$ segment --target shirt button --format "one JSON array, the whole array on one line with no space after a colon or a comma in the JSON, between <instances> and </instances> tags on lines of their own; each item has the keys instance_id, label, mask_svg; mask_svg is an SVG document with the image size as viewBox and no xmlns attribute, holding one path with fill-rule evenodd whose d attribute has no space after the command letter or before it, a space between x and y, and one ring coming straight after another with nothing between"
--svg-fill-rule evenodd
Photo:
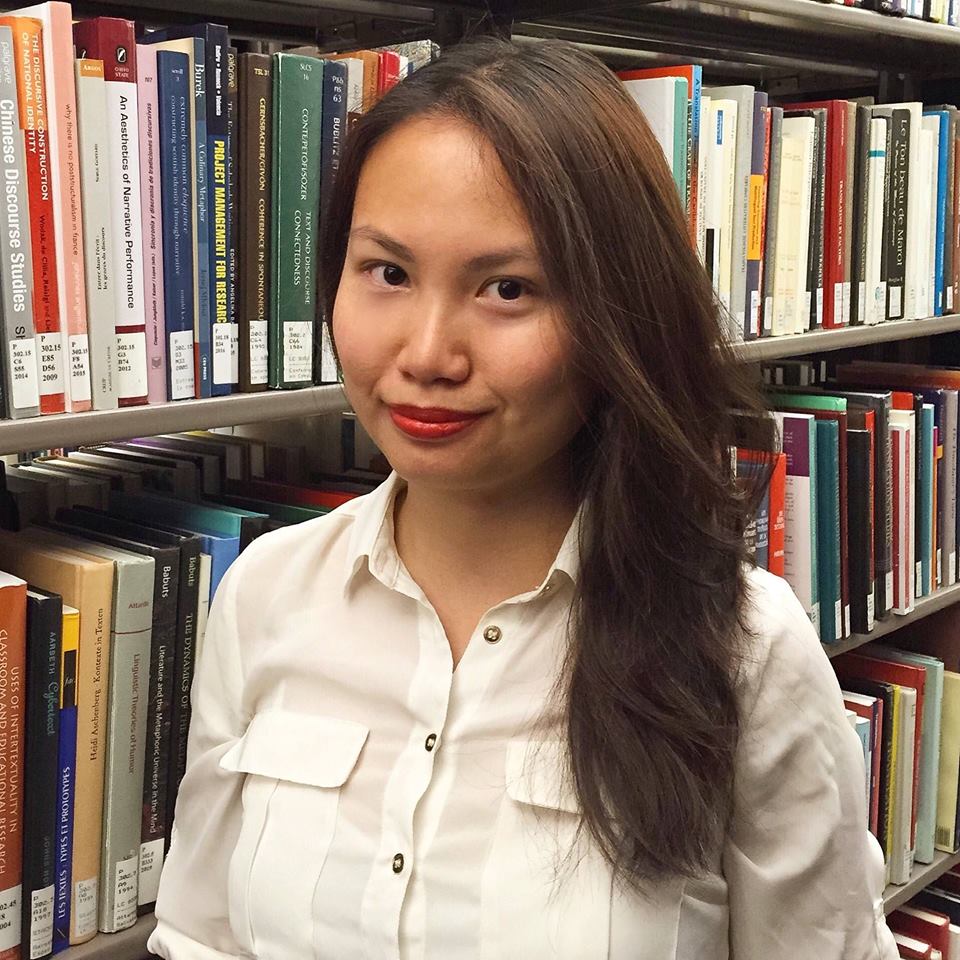
<instances>
[{"instance_id":1,"label":"shirt button","mask_svg":"<svg viewBox=\"0 0 960 960\"><path fill-rule=\"evenodd\" d=\"M403 871L404 863L404 858L402 854L398 852L393 859L393 863L392 865L394 873L398 874Z\"/></svg>"},{"instance_id":2,"label":"shirt button","mask_svg":"<svg viewBox=\"0 0 960 960\"><path fill-rule=\"evenodd\" d=\"M491 644L499 642L502 636L502 632L499 627L492 625L484 629L483 636L486 641Z\"/></svg>"},{"instance_id":3,"label":"shirt button","mask_svg":"<svg viewBox=\"0 0 960 960\"><path fill-rule=\"evenodd\" d=\"M425 748L428 752L433 750L437 738L436 734L430 733L432 734L428 735L425 741Z\"/></svg>"}]
</instances>

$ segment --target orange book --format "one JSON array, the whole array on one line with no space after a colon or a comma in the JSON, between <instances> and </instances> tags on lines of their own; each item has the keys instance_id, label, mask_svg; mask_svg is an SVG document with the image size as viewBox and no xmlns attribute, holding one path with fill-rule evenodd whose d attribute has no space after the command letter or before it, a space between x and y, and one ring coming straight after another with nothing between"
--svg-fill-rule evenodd
<instances>
[{"instance_id":1,"label":"orange book","mask_svg":"<svg viewBox=\"0 0 960 960\"><path fill-rule=\"evenodd\" d=\"M32 18L0 16L0 24L12 29L19 108L19 120L25 143L28 203L32 252L34 321L37 332L41 415L65 412L65 379L55 240L54 214L48 132L41 21Z\"/></svg>"},{"instance_id":2,"label":"orange book","mask_svg":"<svg viewBox=\"0 0 960 960\"><path fill-rule=\"evenodd\" d=\"M782 578L785 573L785 499L787 459L786 454L781 452L775 455L773 468L769 484L769 552L768 571Z\"/></svg>"},{"instance_id":3,"label":"orange book","mask_svg":"<svg viewBox=\"0 0 960 960\"><path fill-rule=\"evenodd\" d=\"M224 492L233 495L264 500L268 502L333 509L354 498L358 494L313 487L307 487L262 480L231 481L227 480Z\"/></svg>"},{"instance_id":4,"label":"orange book","mask_svg":"<svg viewBox=\"0 0 960 960\"><path fill-rule=\"evenodd\" d=\"M26 636L26 598L27 584L24 580L0 571L0 960L20 960L20 929L23 827L23 774Z\"/></svg>"},{"instance_id":5,"label":"orange book","mask_svg":"<svg viewBox=\"0 0 960 960\"><path fill-rule=\"evenodd\" d=\"M20 534L0 530L0 567L10 570L41 588L61 595L64 603L80 610L80 636L77 678L77 749L71 886L70 943L75 944L91 939L97 932L98 892L100 873L109 666L110 662L110 635L114 590L114 565L112 561L34 543Z\"/></svg>"}]
</instances>

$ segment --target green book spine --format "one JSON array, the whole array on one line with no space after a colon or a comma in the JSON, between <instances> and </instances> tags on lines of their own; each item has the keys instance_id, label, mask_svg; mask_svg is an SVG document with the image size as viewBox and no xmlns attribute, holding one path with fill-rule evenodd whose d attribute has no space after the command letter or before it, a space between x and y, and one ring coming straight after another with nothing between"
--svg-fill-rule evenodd
<instances>
[{"instance_id":1,"label":"green book spine","mask_svg":"<svg viewBox=\"0 0 960 960\"><path fill-rule=\"evenodd\" d=\"M686 78L676 78L674 100L674 144L673 165L674 177L681 200L685 202L687 190L687 169L688 91L688 84Z\"/></svg>"},{"instance_id":2,"label":"green book spine","mask_svg":"<svg viewBox=\"0 0 960 960\"><path fill-rule=\"evenodd\" d=\"M834 421L823 420L817 423L818 549L818 558L821 642L831 644L842 637L842 620L840 582L840 526L839 503L839 425Z\"/></svg>"},{"instance_id":3,"label":"green book spine","mask_svg":"<svg viewBox=\"0 0 960 960\"><path fill-rule=\"evenodd\" d=\"M778 391L773 391L772 395L778 407L785 406L807 410L819 410L835 412L847 412L847 398L827 394L801 393L792 393Z\"/></svg>"},{"instance_id":4,"label":"green book spine","mask_svg":"<svg viewBox=\"0 0 960 960\"><path fill-rule=\"evenodd\" d=\"M823 614L819 585L820 556L818 474L817 468L818 452L818 421L810 419L808 437L809 447L810 510L811 524L811 556L812 578L812 596L816 618L815 624L819 633Z\"/></svg>"},{"instance_id":5,"label":"green book spine","mask_svg":"<svg viewBox=\"0 0 960 960\"><path fill-rule=\"evenodd\" d=\"M271 261L272 294L269 321L269 387L274 388L296 388L312 385L313 337L315 310L316 247L319 207L323 66L321 61L313 57L282 53L274 55L272 240Z\"/></svg>"}]
</instances>

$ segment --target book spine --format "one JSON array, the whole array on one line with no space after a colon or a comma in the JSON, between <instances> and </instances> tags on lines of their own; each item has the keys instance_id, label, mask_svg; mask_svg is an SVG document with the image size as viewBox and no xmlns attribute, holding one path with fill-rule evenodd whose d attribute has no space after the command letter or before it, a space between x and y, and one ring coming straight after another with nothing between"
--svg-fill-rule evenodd
<instances>
[{"instance_id":1,"label":"book spine","mask_svg":"<svg viewBox=\"0 0 960 960\"><path fill-rule=\"evenodd\" d=\"M270 56L250 53L240 56L239 97L239 162L238 313L240 329L240 387L247 392L266 390L268 382L268 328L270 299L272 139L272 83L273 65Z\"/></svg>"},{"instance_id":2,"label":"book spine","mask_svg":"<svg viewBox=\"0 0 960 960\"><path fill-rule=\"evenodd\" d=\"M148 402L161 403L167 401L167 357L164 313L163 252L161 218L162 192L158 152L159 141L158 120L157 49L152 45L145 44L137 46L137 87L139 115L140 182L143 250L144 298L146 326Z\"/></svg>"},{"instance_id":3,"label":"book spine","mask_svg":"<svg viewBox=\"0 0 960 960\"><path fill-rule=\"evenodd\" d=\"M15 59L11 27L0 25L0 169L3 173L4 203L0 205L0 296L2 300L3 340L3 364L6 397L5 412L10 418L17 419L40 415L38 350L33 315L33 289L30 229L27 196L24 137L20 122L14 65Z\"/></svg>"},{"instance_id":4,"label":"book spine","mask_svg":"<svg viewBox=\"0 0 960 960\"><path fill-rule=\"evenodd\" d=\"M958 112L950 109L947 116L945 153L946 157L946 190L944 216L943 245L944 308L946 314L952 313L954 309L955 290L954 285L954 252L953 243L955 211L955 164L956 158L955 145L955 135Z\"/></svg>"},{"instance_id":5,"label":"book spine","mask_svg":"<svg viewBox=\"0 0 960 960\"><path fill-rule=\"evenodd\" d=\"M857 114L855 176L858 188L855 192L852 215L853 221L852 254L852 291L850 325L865 325L868 321L866 278L869 194L870 160L870 110L866 107L859 107Z\"/></svg>"},{"instance_id":6,"label":"book spine","mask_svg":"<svg viewBox=\"0 0 960 960\"><path fill-rule=\"evenodd\" d=\"M190 121L189 57L183 53L161 50L157 54L159 138L163 247L164 313L168 352L167 389L171 400L192 399L195 395L194 341L193 206L191 167L192 143Z\"/></svg>"},{"instance_id":7,"label":"book spine","mask_svg":"<svg viewBox=\"0 0 960 960\"><path fill-rule=\"evenodd\" d=\"M754 97L751 154L747 198L746 277L744 339L753 339L760 336L760 303L762 276L763 230L765 215L766 185L766 157L768 122L767 96L758 92Z\"/></svg>"},{"instance_id":8,"label":"book spine","mask_svg":"<svg viewBox=\"0 0 960 960\"><path fill-rule=\"evenodd\" d=\"M835 101L828 110L828 167L829 191L825 227L825 236L828 240L825 252L827 262L825 283L827 288L824 315L824 328L844 326L845 322L844 312L845 252L846 220L846 169L847 137L845 104Z\"/></svg>"},{"instance_id":9,"label":"book spine","mask_svg":"<svg viewBox=\"0 0 960 960\"><path fill-rule=\"evenodd\" d=\"M228 153L227 182L227 206L228 314L230 326L230 381L233 389L239 389L239 330L237 296L237 237L238 203L237 182L239 175L238 117L238 50L231 45L227 50L227 131Z\"/></svg>"},{"instance_id":10,"label":"book spine","mask_svg":"<svg viewBox=\"0 0 960 960\"><path fill-rule=\"evenodd\" d=\"M334 182L339 165L346 126L346 108L347 66L339 61L327 60L322 62L323 76L323 91L321 155L320 215L323 219L331 196Z\"/></svg>"},{"instance_id":11,"label":"book spine","mask_svg":"<svg viewBox=\"0 0 960 960\"><path fill-rule=\"evenodd\" d=\"M940 130L937 153L935 161L937 177L937 194L935 256L935 316L944 316L946 302L945 259L945 232L947 224L948 172L948 142L950 125L948 116L941 113Z\"/></svg>"},{"instance_id":12,"label":"book spine","mask_svg":"<svg viewBox=\"0 0 960 960\"><path fill-rule=\"evenodd\" d=\"M210 297L211 284L210 271L210 230L208 198L207 133L207 103L204 41L197 39L194 43L193 76L194 106L194 139L195 161L193 170L196 236L195 281L195 380L198 398L210 397L212 388L212 359Z\"/></svg>"},{"instance_id":13,"label":"book spine","mask_svg":"<svg viewBox=\"0 0 960 960\"><path fill-rule=\"evenodd\" d=\"M40 408L42 414L62 413L66 409L63 347L59 300L57 266L53 225L53 203L50 179L50 158L47 125L46 91L44 81L40 21L24 17L4 17L1 21L12 28L20 112L20 124L23 131L26 153L27 205L30 219L34 290L33 304L38 353Z\"/></svg>"},{"instance_id":14,"label":"book spine","mask_svg":"<svg viewBox=\"0 0 960 960\"><path fill-rule=\"evenodd\" d=\"M953 302L952 310L960 309L960 112L959 110L954 123L951 144L953 156L953 198L950 242L952 246L952 276Z\"/></svg>"},{"instance_id":15,"label":"book spine","mask_svg":"<svg viewBox=\"0 0 960 960\"><path fill-rule=\"evenodd\" d=\"M853 259L854 197L857 187L855 176L856 158L856 131L858 106L851 102L844 102L841 106L844 123L844 134L846 167L843 195L843 268L844 272L843 301L843 325L850 325L853 291L853 274L855 267Z\"/></svg>"},{"instance_id":16,"label":"book spine","mask_svg":"<svg viewBox=\"0 0 960 960\"><path fill-rule=\"evenodd\" d=\"M41 960L52 953L55 883L58 777L59 694L62 617L62 599L56 595L43 595L27 591L26 711L26 742L24 758L24 839L21 934L24 960Z\"/></svg>"},{"instance_id":17,"label":"book spine","mask_svg":"<svg viewBox=\"0 0 960 960\"><path fill-rule=\"evenodd\" d=\"M51 180L53 200L53 220L57 262L60 266L59 309L63 331L64 366L68 374L65 404L68 412L81 412L91 409L91 376L85 292L85 275L76 98L73 59L72 17L69 3L52 2L30 9L41 20L45 79L48 99L47 117L50 154L54 164Z\"/></svg>"},{"instance_id":18,"label":"book spine","mask_svg":"<svg viewBox=\"0 0 960 960\"><path fill-rule=\"evenodd\" d=\"M810 288L813 300L810 321L813 328L821 330L824 326L824 305L827 263L825 240L827 233L826 204L827 196L827 177L826 172L828 153L826 110L817 113L815 148L815 171L813 185L813 206L811 220L811 240L810 245L811 261L809 265L812 281Z\"/></svg>"},{"instance_id":19,"label":"book spine","mask_svg":"<svg viewBox=\"0 0 960 960\"><path fill-rule=\"evenodd\" d=\"M777 245L782 151L781 147L783 111L782 107L771 107L770 112L770 155L767 194L763 282L762 319L762 336L769 336L773 333L774 296L776 268L776 253Z\"/></svg>"},{"instance_id":20,"label":"book spine","mask_svg":"<svg viewBox=\"0 0 960 960\"><path fill-rule=\"evenodd\" d=\"M907 251L906 235L907 229L907 207L909 180L910 127L912 122L907 110L894 110L892 118L892 153L888 155L888 165L891 169L890 216L890 230L888 236L887 267L888 272L887 281L888 299L887 320L905 319L905 275Z\"/></svg>"},{"instance_id":21,"label":"book spine","mask_svg":"<svg viewBox=\"0 0 960 960\"><path fill-rule=\"evenodd\" d=\"M817 423L817 479L819 562L819 594L821 610L821 642L833 643L842 635L841 599L839 585L839 512L838 507L839 485L839 456L837 433L824 421Z\"/></svg>"},{"instance_id":22,"label":"book spine","mask_svg":"<svg viewBox=\"0 0 960 960\"><path fill-rule=\"evenodd\" d=\"M69 947L71 924L71 877L77 749L77 686L79 627L79 611L65 608L63 622L60 681L60 707L58 747L58 774L55 895L53 950L57 953Z\"/></svg>"},{"instance_id":23,"label":"book spine","mask_svg":"<svg viewBox=\"0 0 960 960\"><path fill-rule=\"evenodd\" d=\"M113 277L114 252L110 204L111 196L106 165L108 155L105 83L102 60L78 59L76 63L76 90L80 159L80 182L83 199L84 252L86 263L85 278L88 310L87 315L93 402L94 410L116 409L118 405L116 359L116 313Z\"/></svg>"},{"instance_id":24,"label":"book spine","mask_svg":"<svg viewBox=\"0 0 960 960\"><path fill-rule=\"evenodd\" d=\"M276 388L295 388L311 385L313 369L313 333L316 295L315 268L316 233L319 208L319 190L316 176L310 174L320 147L322 89L322 64L314 58L278 53L275 60L274 107L274 158L272 272L273 295L270 322L270 386Z\"/></svg>"},{"instance_id":25,"label":"book spine","mask_svg":"<svg viewBox=\"0 0 960 960\"><path fill-rule=\"evenodd\" d=\"M21 581L16 585L9 585L0 590L0 637L6 641L0 644L0 673L7 681L0 684L0 717L5 721L0 730L0 872L0 960L21 960L21 915L24 797L24 695L26 644L26 584Z\"/></svg>"}]
</instances>

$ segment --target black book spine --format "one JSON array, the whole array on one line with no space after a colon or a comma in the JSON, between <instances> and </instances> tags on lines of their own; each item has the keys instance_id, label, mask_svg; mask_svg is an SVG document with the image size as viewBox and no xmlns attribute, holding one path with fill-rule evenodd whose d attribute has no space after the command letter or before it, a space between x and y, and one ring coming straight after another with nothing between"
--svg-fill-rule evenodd
<instances>
[{"instance_id":1,"label":"black book spine","mask_svg":"<svg viewBox=\"0 0 960 960\"><path fill-rule=\"evenodd\" d=\"M870 576L871 540L872 523L870 493L871 451L869 430L847 429L847 462L848 478L847 489L849 524L849 546L851 629L857 633L867 633L871 628L869 608L874 586Z\"/></svg>"},{"instance_id":2,"label":"black book spine","mask_svg":"<svg viewBox=\"0 0 960 960\"><path fill-rule=\"evenodd\" d=\"M27 595L26 718L26 731L24 761L24 802L21 953L24 960L39 960L52 954L56 856L57 815L59 790L58 745L59 735L59 698L63 608L61 596L30 588Z\"/></svg>"},{"instance_id":3,"label":"black book spine","mask_svg":"<svg viewBox=\"0 0 960 960\"><path fill-rule=\"evenodd\" d=\"M870 131L871 113L868 107L860 106L857 111L856 140L855 152L856 158L855 186L853 193L854 206L853 215L852 278L853 286L851 293L851 325L862 325L866 318L867 292L865 288L866 272L866 246L868 213L867 176L870 145Z\"/></svg>"},{"instance_id":4,"label":"black book spine","mask_svg":"<svg viewBox=\"0 0 960 960\"><path fill-rule=\"evenodd\" d=\"M887 264L888 272L888 302L887 319L892 320L904 319L905 270L909 175L910 112L906 110L894 110L891 119L892 137L892 155L888 155L888 161L892 156L890 203L890 226Z\"/></svg>"}]
</instances>

